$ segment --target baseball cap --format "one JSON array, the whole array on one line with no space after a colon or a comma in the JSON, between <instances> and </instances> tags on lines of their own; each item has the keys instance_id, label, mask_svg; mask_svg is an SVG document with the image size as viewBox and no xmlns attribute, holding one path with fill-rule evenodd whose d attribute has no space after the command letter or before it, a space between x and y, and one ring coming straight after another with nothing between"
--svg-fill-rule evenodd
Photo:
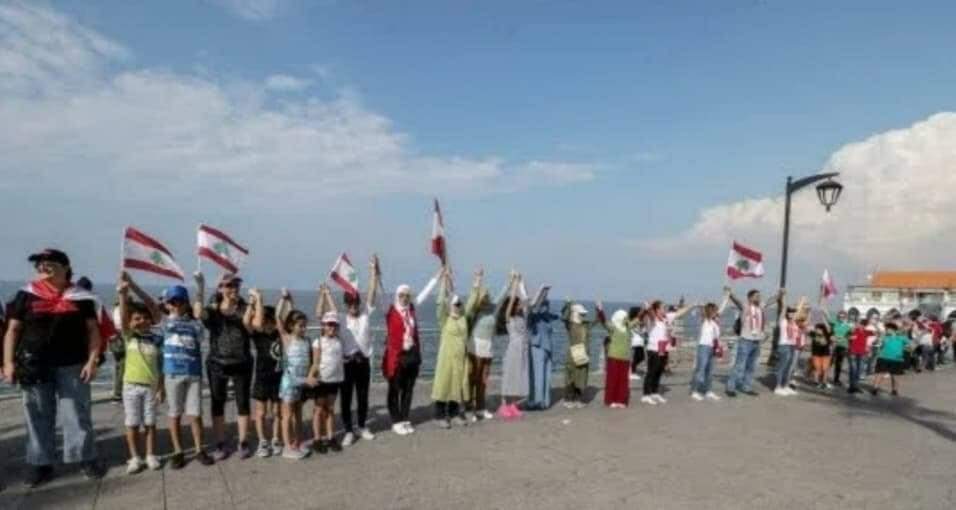
<instances>
[{"instance_id":1,"label":"baseball cap","mask_svg":"<svg viewBox=\"0 0 956 510\"><path fill-rule=\"evenodd\" d=\"M189 297L188 290L183 286L179 285L175 285L170 287L166 289L163 296L165 301L168 302L176 301L189 302Z\"/></svg>"},{"instance_id":2,"label":"baseball cap","mask_svg":"<svg viewBox=\"0 0 956 510\"><path fill-rule=\"evenodd\" d=\"M322 317L321 324L333 324L338 325L339 321L338 316L336 312L326 312Z\"/></svg>"},{"instance_id":3,"label":"baseball cap","mask_svg":"<svg viewBox=\"0 0 956 510\"><path fill-rule=\"evenodd\" d=\"M221 286L227 286L232 284L237 285L241 285L243 281L242 278L235 274L228 274L222 277Z\"/></svg>"},{"instance_id":4,"label":"baseball cap","mask_svg":"<svg viewBox=\"0 0 956 510\"><path fill-rule=\"evenodd\" d=\"M58 263L65 266L70 266L70 261L66 253L57 249L47 248L39 252L32 254L28 257L28 261L35 264L44 261L48 261Z\"/></svg>"}]
</instances>

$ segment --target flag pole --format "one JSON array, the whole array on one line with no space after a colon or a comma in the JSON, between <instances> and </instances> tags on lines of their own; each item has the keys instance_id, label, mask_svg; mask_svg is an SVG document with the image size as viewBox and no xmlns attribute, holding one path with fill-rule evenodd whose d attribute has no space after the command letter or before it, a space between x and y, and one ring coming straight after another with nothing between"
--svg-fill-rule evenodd
<instances>
[{"instance_id":1,"label":"flag pole","mask_svg":"<svg viewBox=\"0 0 956 510\"><path fill-rule=\"evenodd\" d=\"M200 249L198 245L198 237L202 224L197 225L197 267L196 272L201 274L201 263L202 257L200 253Z\"/></svg>"}]
</instances>

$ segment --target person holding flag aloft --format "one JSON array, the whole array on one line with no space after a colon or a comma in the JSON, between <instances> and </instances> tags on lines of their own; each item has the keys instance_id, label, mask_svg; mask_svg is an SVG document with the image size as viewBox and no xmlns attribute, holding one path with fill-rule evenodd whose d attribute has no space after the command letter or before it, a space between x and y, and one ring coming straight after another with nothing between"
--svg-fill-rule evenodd
<instances>
[{"instance_id":1,"label":"person holding flag aloft","mask_svg":"<svg viewBox=\"0 0 956 510\"><path fill-rule=\"evenodd\" d=\"M466 307L460 297L451 293L451 276L446 266L441 273L437 300L437 322L440 333L437 359L431 397L435 404L436 419L441 428L450 428L453 423L458 426L465 426L468 422L463 419L464 406L469 400L469 366L466 355L466 344L469 336L470 324L476 312L477 299L469 299Z\"/></svg>"},{"instance_id":2,"label":"person holding flag aloft","mask_svg":"<svg viewBox=\"0 0 956 510\"><path fill-rule=\"evenodd\" d=\"M765 316L768 309L779 305L786 291L782 289L768 301L763 301L759 290L754 289L747 292L747 303L743 303L732 293L728 296L731 301L740 311L739 320L739 327L736 332L739 336L737 344L735 361L726 385L726 394L730 397L736 397L738 389L747 395L754 396L759 395L753 389L752 385L756 364L760 354L760 344L767 337Z\"/></svg>"},{"instance_id":3,"label":"person holding flag aloft","mask_svg":"<svg viewBox=\"0 0 956 510\"><path fill-rule=\"evenodd\" d=\"M342 446L351 446L358 436L365 440L372 440L376 437L366 426L369 405L368 400L371 375L371 359L373 352L373 341L370 317L376 310L378 292L381 287L381 273L377 256L373 255L369 267L370 271L369 282L364 311L358 292L344 292L343 299L346 307L345 330L342 335L342 341L344 361L344 379L340 389L340 412L345 432L342 442ZM353 424L352 413L352 397L354 393L357 409L356 420Z\"/></svg>"}]
</instances>

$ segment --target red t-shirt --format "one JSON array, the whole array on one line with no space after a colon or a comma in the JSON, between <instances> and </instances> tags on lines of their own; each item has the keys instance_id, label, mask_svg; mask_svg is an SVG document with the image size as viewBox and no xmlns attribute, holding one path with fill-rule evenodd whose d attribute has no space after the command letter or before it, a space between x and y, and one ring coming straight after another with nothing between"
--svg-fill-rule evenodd
<instances>
[{"instance_id":1,"label":"red t-shirt","mask_svg":"<svg viewBox=\"0 0 956 510\"><path fill-rule=\"evenodd\" d=\"M851 336L849 348L850 354L857 355L865 355L868 353L867 340L873 333L860 326L854 328Z\"/></svg>"}]
</instances>

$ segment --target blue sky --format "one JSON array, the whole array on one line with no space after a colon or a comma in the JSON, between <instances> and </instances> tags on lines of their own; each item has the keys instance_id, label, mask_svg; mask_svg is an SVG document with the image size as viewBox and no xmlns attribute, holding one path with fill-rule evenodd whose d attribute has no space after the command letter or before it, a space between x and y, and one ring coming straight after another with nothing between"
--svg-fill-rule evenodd
<instances>
[{"instance_id":1,"label":"blue sky","mask_svg":"<svg viewBox=\"0 0 956 510\"><path fill-rule=\"evenodd\" d=\"M157 148L115 147L89 134L59 146L72 132L49 128L33 139L57 150L5 163L15 178L37 166L68 218L65 223L53 213L38 214L0 249L3 278L23 277L22 257L38 244L58 244L80 254L93 275L110 278L120 229L128 222L168 240L191 268L191 229L204 220L246 239L253 252L247 271L264 286L309 286L344 248L360 258L377 249L397 280L423 281L435 262L424 252L431 194L444 200L453 259L462 268L482 264L499 273L516 264L534 282L548 280L562 293L630 298L719 292L722 265L732 236L750 240L768 253L768 269L774 271L779 235L743 221L730 221L725 239L691 239L675 255L646 248L657 239L686 238L710 208L778 195L787 174L810 174L830 165L843 147L952 109L956 79L953 3L728 1L724 2L480 2L339 2L212 0L204 2L72 1L6 5L55 15L54 28L7 13L15 36L59 29L81 42L44 47L90 64L81 77L73 68L39 76L13 64L47 57L10 37L0 41L19 58L4 71L27 84L0 91L26 106L2 111L29 123L62 110L51 106L97 95L97 84L116 88L117 100L130 105L114 117L84 110L66 113L83 128L121 125L126 135L152 121L201 125L163 143L190 145L204 127L225 119L253 139L242 142L255 163L241 162L244 174L218 191L215 178L240 163L196 150L177 152L177 170L196 179L163 174L163 150L154 165L144 163ZM259 122L277 113L294 119L312 103L323 107L304 120L318 137L337 134L320 156L294 155L299 147L284 131L279 159L243 125L246 111ZM796 230L795 278L809 289L824 265L850 280L885 262L835 249L827 258L814 258L816 238ZM37 190L7 182L0 211L7 216L27 206L19 192ZM373 169L395 163L402 183L383 186ZM355 164L323 159L352 139ZM119 47L105 53L83 42L87 30ZM199 116L188 106L208 103L222 98L225 111ZM846 216L828 223L831 232L853 231L859 220ZM200 99L162 107L165 97L182 89ZM92 201L90 182L109 181L113 189ZM933 265L937 259L905 258L886 261L898 265ZM840 169L864 180L867 170ZM160 136L148 125L140 139ZM821 217L809 201L804 214ZM931 157L930 171L943 168ZM136 78L128 88L120 78Z\"/></svg>"}]
</instances>

